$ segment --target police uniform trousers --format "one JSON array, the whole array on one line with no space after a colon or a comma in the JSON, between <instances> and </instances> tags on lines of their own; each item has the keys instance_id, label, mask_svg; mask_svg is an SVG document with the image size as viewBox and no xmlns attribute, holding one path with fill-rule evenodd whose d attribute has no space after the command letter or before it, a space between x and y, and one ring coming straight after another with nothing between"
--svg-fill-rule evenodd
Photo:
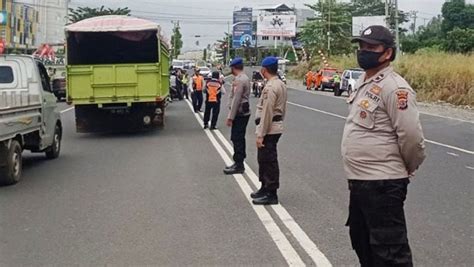
<instances>
[{"instance_id":1,"label":"police uniform trousers","mask_svg":"<svg viewBox=\"0 0 474 267\"><path fill-rule=\"evenodd\" d=\"M193 98L192 100L195 113L196 112L201 110L202 109L203 99L203 92L201 91L195 90L193 93Z\"/></svg>"},{"instance_id":2,"label":"police uniform trousers","mask_svg":"<svg viewBox=\"0 0 474 267\"><path fill-rule=\"evenodd\" d=\"M188 86L187 84L183 84L182 89L182 95L187 99L189 98L188 91Z\"/></svg>"},{"instance_id":3,"label":"police uniform trousers","mask_svg":"<svg viewBox=\"0 0 474 267\"><path fill-rule=\"evenodd\" d=\"M234 162L239 164L243 164L246 157L246 131L250 117L250 115L245 116L237 115L233 121L231 132L231 140L233 143L234 149L234 153L233 158Z\"/></svg>"},{"instance_id":4,"label":"police uniform trousers","mask_svg":"<svg viewBox=\"0 0 474 267\"><path fill-rule=\"evenodd\" d=\"M352 245L357 254L362 267L407 266L413 266L411 251L408 242L406 223L404 211L404 202L406 198L409 179L404 179L368 181L349 180L350 199L348 224Z\"/></svg>"},{"instance_id":5,"label":"police uniform trousers","mask_svg":"<svg viewBox=\"0 0 474 267\"><path fill-rule=\"evenodd\" d=\"M258 149L257 155L258 159L259 167L259 179L265 189L270 191L279 189L279 181L280 175L278 158L277 147L278 142L282 134L275 134L273 135L266 135L264 138L264 147Z\"/></svg>"},{"instance_id":6,"label":"police uniform trousers","mask_svg":"<svg viewBox=\"0 0 474 267\"><path fill-rule=\"evenodd\" d=\"M204 125L208 125L210 119L211 121L211 128L214 127L216 127L220 110L220 103L219 101L215 102L212 102L206 101L205 106L204 121ZM211 111L212 113L212 120L211 117Z\"/></svg>"}]
</instances>

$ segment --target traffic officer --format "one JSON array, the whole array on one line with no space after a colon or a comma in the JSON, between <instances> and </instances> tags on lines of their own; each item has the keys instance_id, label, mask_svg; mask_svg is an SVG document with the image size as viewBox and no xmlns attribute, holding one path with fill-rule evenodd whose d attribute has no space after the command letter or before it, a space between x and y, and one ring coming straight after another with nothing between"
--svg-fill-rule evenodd
<instances>
[{"instance_id":1,"label":"traffic officer","mask_svg":"<svg viewBox=\"0 0 474 267\"><path fill-rule=\"evenodd\" d=\"M283 122L286 113L287 97L287 90L286 86L278 77L278 58L274 57L268 57L263 60L261 71L267 82L258 102L255 122L257 126L256 131L257 140L256 143L258 151L259 179L262 184L259 190L251 194L251 198L253 198L253 203L257 205L269 205L278 204L277 190L279 187L279 175L280 177L277 149L277 144L283 132Z\"/></svg>"},{"instance_id":2,"label":"traffic officer","mask_svg":"<svg viewBox=\"0 0 474 267\"><path fill-rule=\"evenodd\" d=\"M212 113L212 117L210 130L217 130L216 126L220 110L221 98L221 92L222 84L220 80L220 74L217 70L212 73L212 77L210 81L206 83L206 99L205 103L204 124L204 129L207 129L209 126L209 121L211 118L211 111Z\"/></svg>"},{"instance_id":3,"label":"traffic officer","mask_svg":"<svg viewBox=\"0 0 474 267\"><path fill-rule=\"evenodd\" d=\"M244 72L243 60L240 58L235 58L230 65L234 79L229 96L229 113L227 118L226 125L231 128L231 141L233 142L234 150L233 161L234 159L234 164L225 168L223 173L230 175L245 172L244 161L246 157L246 131L251 112L250 113L249 99L251 87L250 86L250 79Z\"/></svg>"},{"instance_id":4,"label":"traffic officer","mask_svg":"<svg viewBox=\"0 0 474 267\"><path fill-rule=\"evenodd\" d=\"M194 77L193 75L191 84L192 92L192 99L194 111L196 113L201 112L203 101L203 99L204 77L200 74L200 70L196 67Z\"/></svg>"},{"instance_id":5,"label":"traffic officer","mask_svg":"<svg viewBox=\"0 0 474 267\"><path fill-rule=\"evenodd\" d=\"M390 31L382 26L370 26L362 32L361 36L351 40L360 44L357 56L359 65L366 71L359 80L353 93L348 100L350 107L350 113L347 119L342 140L342 154L345 171L349 181L350 199L348 225L353 248L357 252L361 266L413 266L411 252L408 241L404 207L408 184L425 158L425 149L423 132L420 124L415 92L405 80L389 66L396 57L395 40Z\"/></svg>"},{"instance_id":6,"label":"traffic officer","mask_svg":"<svg viewBox=\"0 0 474 267\"><path fill-rule=\"evenodd\" d=\"M338 89L340 89L341 79L340 73L338 71L333 75L333 79L335 86L335 90Z\"/></svg>"}]
</instances>

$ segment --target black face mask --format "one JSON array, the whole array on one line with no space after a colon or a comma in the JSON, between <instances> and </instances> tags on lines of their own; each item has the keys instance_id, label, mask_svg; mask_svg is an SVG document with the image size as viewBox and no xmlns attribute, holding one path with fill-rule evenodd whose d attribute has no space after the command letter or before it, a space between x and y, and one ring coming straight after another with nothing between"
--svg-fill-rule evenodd
<instances>
[{"instance_id":1,"label":"black face mask","mask_svg":"<svg viewBox=\"0 0 474 267\"><path fill-rule=\"evenodd\" d=\"M383 64L383 62L381 63L380 64L379 59L385 52L385 51L381 52L377 52L362 50L358 50L357 53L357 57L359 65L362 69L367 70L376 68Z\"/></svg>"}]
</instances>

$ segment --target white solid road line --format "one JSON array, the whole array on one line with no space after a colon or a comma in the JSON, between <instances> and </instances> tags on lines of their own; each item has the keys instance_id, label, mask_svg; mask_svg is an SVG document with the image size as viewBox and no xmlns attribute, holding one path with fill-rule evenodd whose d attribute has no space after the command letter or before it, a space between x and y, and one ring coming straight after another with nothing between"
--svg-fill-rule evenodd
<instances>
[{"instance_id":1,"label":"white solid road line","mask_svg":"<svg viewBox=\"0 0 474 267\"><path fill-rule=\"evenodd\" d=\"M69 107L71 108L68 108L59 112L62 114L65 113L74 109L74 107Z\"/></svg>"},{"instance_id":2,"label":"white solid road line","mask_svg":"<svg viewBox=\"0 0 474 267\"><path fill-rule=\"evenodd\" d=\"M426 139L425 138L425 142L440 146L461 152L472 155L474 155L474 151L472 151L454 146ZM298 107L317 112L331 116L343 119L347 119L347 117L343 116L333 113L309 107L291 102L288 102L288 104Z\"/></svg>"},{"instance_id":3,"label":"white solid road line","mask_svg":"<svg viewBox=\"0 0 474 267\"><path fill-rule=\"evenodd\" d=\"M304 90L300 89L292 88L287 88L289 89L297 91L311 94L321 96L339 99L339 100L344 101L346 101L346 98L337 96L324 94L323 92L315 91ZM467 123L474 124L474 122L472 121L456 118L431 113L425 112L420 111L420 114L446 119L458 121L465 123Z\"/></svg>"},{"instance_id":4,"label":"white solid road line","mask_svg":"<svg viewBox=\"0 0 474 267\"><path fill-rule=\"evenodd\" d=\"M298 225L294 219L281 204L276 205L270 205L279 218L290 231L301 246L311 258L317 266L333 266L326 257L318 248L315 243L311 240L301 227ZM259 188L260 186L259 178L246 162L245 165L246 173L256 188ZM220 131L215 131L216 135L225 147L230 154L233 154L233 148L229 141L226 140L226 139Z\"/></svg>"},{"instance_id":5,"label":"white solid road line","mask_svg":"<svg viewBox=\"0 0 474 267\"><path fill-rule=\"evenodd\" d=\"M289 266L305 266L305 264L284 234L264 206L256 206L251 203L252 201L249 195L253 191L242 175L234 175L234 177L245 196L272 239L277 246L280 252L285 259ZM204 130L207 136L221 157L224 161L226 165L231 165L232 161L217 140L209 130ZM194 114L201 127L204 123L198 114ZM193 107L187 99L186 101L192 112L193 111Z\"/></svg>"}]
</instances>

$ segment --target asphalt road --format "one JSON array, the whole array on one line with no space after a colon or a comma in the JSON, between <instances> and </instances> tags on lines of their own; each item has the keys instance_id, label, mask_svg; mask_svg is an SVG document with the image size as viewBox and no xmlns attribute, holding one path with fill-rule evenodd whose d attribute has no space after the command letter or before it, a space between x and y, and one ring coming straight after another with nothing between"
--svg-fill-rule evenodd
<instances>
[{"instance_id":1,"label":"asphalt road","mask_svg":"<svg viewBox=\"0 0 474 267\"><path fill-rule=\"evenodd\" d=\"M174 101L167 110L166 129L136 134L94 135L74 133L74 110L63 112L65 131L62 154L58 160L48 162L42 155L26 154L23 181L15 186L0 188L0 265L13 266L36 265L182 265L311 265L356 266L358 261L351 248L347 229L344 225L347 217L348 193L340 156L340 143L347 107L342 99L290 89L287 128L279 146L282 177L280 195L281 206L258 208L251 207L247 193L255 187L256 153L253 124L248 127L248 172L243 176L228 177L222 174L222 169L229 158L229 130L224 125L226 110L223 103L218 132L203 131L198 117L191 112L187 101ZM426 137L432 142L427 144L428 158L411 184L406 205L410 240L416 266L472 266L472 239L474 156L474 124L426 115L421 116ZM69 108L62 104L63 111ZM253 107L257 99L252 98Z\"/></svg>"}]
</instances>

